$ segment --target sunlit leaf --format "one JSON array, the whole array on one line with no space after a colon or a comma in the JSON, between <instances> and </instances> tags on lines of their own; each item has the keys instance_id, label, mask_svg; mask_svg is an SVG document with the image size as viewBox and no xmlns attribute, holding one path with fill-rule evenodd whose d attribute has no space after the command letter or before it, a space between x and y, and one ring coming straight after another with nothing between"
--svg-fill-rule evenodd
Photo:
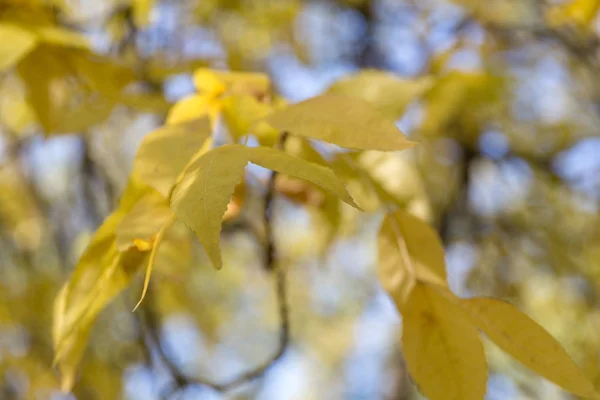
<instances>
[{"instance_id":1,"label":"sunlit leaf","mask_svg":"<svg viewBox=\"0 0 600 400\"><path fill-rule=\"evenodd\" d=\"M216 95L226 92L229 94L240 94L251 95L255 97L260 98L268 94L270 87L270 80L268 76L262 73L225 71L204 69L202 68L195 71L194 76L194 82L197 89L201 92L209 93Z\"/></svg>"},{"instance_id":2,"label":"sunlit leaf","mask_svg":"<svg viewBox=\"0 0 600 400\"><path fill-rule=\"evenodd\" d=\"M177 102L171 109L167 117L166 124L177 124L194 120L207 116L209 117L213 127L220 111L221 106L213 97L206 95L191 95Z\"/></svg>"},{"instance_id":3,"label":"sunlit leaf","mask_svg":"<svg viewBox=\"0 0 600 400\"><path fill-rule=\"evenodd\" d=\"M33 50L37 42L37 39L35 35L29 31L14 24L0 23L0 36L2 39L0 46L0 72L15 65L27 54L32 50Z\"/></svg>"},{"instance_id":4,"label":"sunlit leaf","mask_svg":"<svg viewBox=\"0 0 600 400\"><path fill-rule=\"evenodd\" d=\"M582 371L557 341L543 328L511 304L497 299L489 298L473 298L460 301L462 305L468 314L471 321L489 337L499 347L529 368L570 392L579 396L593 398L599 398L592 384L585 376Z\"/></svg>"},{"instance_id":5,"label":"sunlit leaf","mask_svg":"<svg viewBox=\"0 0 600 400\"><path fill-rule=\"evenodd\" d=\"M55 301L53 320L53 335L55 355L54 363L62 373L61 386L64 391L69 391L74 383L75 374L87 341L88 334L97 315L116 295L126 288L142 266L147 253L140 252L134 248L120 254L116 245L115 230L126 214L147 191L146 187L132 179L121 199L119 208L108 217L97 231L77 264L71 278L65 285Z\"/></svg>"},{"instance_id":6,"label":"sunlit leaf","mask_svg":"<svg viewBox=\"0 0 600 400\"><path fill-rule=\"evenodd\" d=\"M384 288L394 300L401 311L415 285L419 282L424 282L441 285L446 285L446 277L444 253L444 249L438 235L428 224L404 211L400 210L386 216L379 233L379 249L378 278Z\"/></svg>"},{"instance_id":7,"label":"sunlit leaf","mask_svg":"<svg viewBox=\"0 0 600 400\"><path fill-rule=\"evenodd\" d=\"M38 35L40 41L49 44L59 46L83 49L89 49L89 45L88 41L85 37L78 33L57 27L48 25L43 25L41 26L31 26L30 29Z\"/></svg>"},{"instance_id":8,"label":"sunlit leaf","mask_svg":"<svg viewBox=\"0 0 600 400\"><path fill-rule=\"evenodd\" d=\"M452 301L450 292L443 296L436 288L423 284L416 284L402 313L403 325L402 346L409 373L423 394L430 400L483 400L486 390L487 368L484 350L477 330L457 303L458 300Z\"/></svg>"},{"instance_id":9,"label":"sunlit leaf","mask_svg":"<svg viewBox=\"0 0 600 400\"><path fill-rule=\"evenodd\" d=\"M305 179L334 193L349 204L355 205L342 184L329 169L304 161L270 148L250 148L240 145L225 145L217 148L203 155L188 168L184 177L176 186L172 196L172 207L178 217L192 228L205 248L215 268L221 268L222 263L219 245L220 239L221 221L236 185L241 181L245 166L250 162L299 178Z\"/></svg>"},{"instance_id":10,"label":"sunlit leaf","mask_svg":"<svg viewBox=\"0 0 600 400\"><path fill-rule=\"evenodd\" d=\"M597 15L600 8L600 0L572 0L552 7L548 11L547 15L549 22L553 25L559 26L564 24L573 23L581 27L589 27Z\"/></svg>"},{"instance_id":11,"label":"sunlit leaf","mask_svg":"<svg viewBox=\"0 0 600 400\"><path fill-rule=\"evenodd\" d=\"M237 95L228 97L223 100L223 118L232 137L236 140L249 133L252 126L258 121L265 117L270 111L270 107L266 104L259 101L254 97L247 95Z\"/></svg>"},{"instance_id":12,"label":"sunlit leaf","mask_svg":"<svg viewBox=\"0 0 600 400\"><path fill-rule=\"evenodd\" d=\"M290 106L267 117L266 121L279 130L306 137L321 140L347 148L358 149L385 150L383 151L402 150L412 147L414 143L408 140L395 125L393 120L384 116L372 105L366 101L358 98L334 94L326 94Z\"/></svg>"},{"instance_id":13,"label":"sunlit leaf","mask_svg":"<svg viewBox=\"0 0 600 400\"><path fill-rule=\"evenodd\" d=\"M432 84L432 78L428 77L413 79L401 79L388 72L376 70L364 70L360 72L343 79L335 83L328 89L328 93L357 97L369 102L377 108L380 112L388 117L396 119L400 118L403 114L407 106L427 90Z\"/></svg>"},{"instance_id":14,"label":"sunlit leaf","mask_svg":"<svg viewBox=\"0 0 600 400\"><path fill-rule=\"evenodd\" d=\"M202 149L207 140L211 135L211 128L207 118L202 118L175 124L167 125L152 132L143 139L137 152L134 161L133 171L145 182L153 187L164 196L168 196L179 175L194 155Z\"/></svg>"}]
</instances>

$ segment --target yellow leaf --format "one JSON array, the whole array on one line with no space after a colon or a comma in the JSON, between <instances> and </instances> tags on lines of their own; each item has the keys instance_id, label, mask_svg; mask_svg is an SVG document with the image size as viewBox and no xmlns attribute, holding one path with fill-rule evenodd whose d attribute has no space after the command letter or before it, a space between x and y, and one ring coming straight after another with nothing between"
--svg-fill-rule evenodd
<instances>
[{"instance_id":1,"label":"yellow leaf","mask_svg":"<svg viewBox=\"0 0 600 400\"><path fill-rule=\"evenodd\" d=\"M220 111L220 103L210 96L202 94L203 95L192 95L185 98L176 103L170 110L166 120L166 124L177 124L201 118L207 116L210 118L211 124L213 128Z\"/></svg>"},{"instance_id":2,"label":"yellow leaf","mask_svg":"<svg viewBox=\"0 0 600 400\"><path fill-rule=\"evenodd\" d=\"M310 181L332 192L351 205L356 206L346 191L344 186L329 169L296 158L271 148L251 148L233 144L216 148L203 155L188 167L186 173L176 186L172 195L172 207L179 219L192 228L205 248L215 268L221 268L222 262L219 246L222 217L226 211L231 196L237 184L241 181L245 167L249 161L264 167Z\"/></svg>"},{"instance_id":3,"label":"yellow leaf","mask_svg":"<svg viewBox=\"0 0 600 400\"><path fill-rule=\"evenodd\" d=\"M263 119L270 111L270 106L259 101L254 97L247 95L236 95L234 96L229 96L223 100L223 118L227 126L229 132L235 141L243 136L248 134L255 123L259 120Z\"/></svg>"},{"instance_id":4,"label":"yellow leaf","mask_svg":"<svg viewBox=\"0 0 600 400\"><path fill-rule=\"evenodd\" d=\"M122 254L117 250L114 233L121 220L136 202L147 192L147 187L132 179L121 199L119 208L108 217L94 235L88 247L78 262L69 282L67 282L55 300L53 320L53 339L55 355L55 364L61 372L61 387L63 391L70 391L74 383L76 372L84 350L91 327L98 313L120 292L126 287L143 264L144 254L132 249Z\"/></svg>"},{"instance_id":5,"label":"yellow leaf","mask_svg":"<svg viewBox=\"0 0 600 400\"><path fill-rule=\"evenodd\" d=\"M563 348L547 331L511 304L503 301L491 298L473 298L461 300L461 304L468 314L472 322L477 326L499 347L529 368L570 392L582 397L597 398L598 394L591 383Z\"/></svg>"},{"instance_id":6,"label":"yellow leaf","mask_svg":"<svg viewBox=\"0 0 600 400\"><path fill-rule=\"evenodd\" d=\"M426 91L432 84L432 78L428 77L417 78L411 80L399 78L390 73L377 70L363 70L363 71L343 79L335 83L328 89L328 93L337 94L361 98L369 102L373 105L383 114L391 118L397 119L402 116L407 106Z\"/></svg>"},{"instance_id":7,"label":"yellow leaf","mask_svg":"<svg viewBox=\"0 0 600 400\"><path fill-rule=\"evenodd\" d=\"M353 97L334 94L326 94L299 103L272 114L265 119L270 124L279 130L306 137L321 140L348 148L357 149L391 151L396 150L402 150L412 147L414 143L406 138L396 126L393 120L382 115L375 107L365 100Z\"/></svg>"},{"instance_id":8,"label":"yellow leaf","mask_svg":"<svg viewBox=\"0 0 600 400\"><path fill-rule=\"evenodd\" d=\"M418 282L423 282L446 286L446 278L444 248L436 232L426 223L402 210L386 216L379 233L378 240L379 261L378 266L378 277L383 287L394 300L400 310L403 309L412 290Z\"/></svg>"},{"instance_id":9,"label":"yellow leaf","mask_svg":"<svg viewBox=\"0 0 600 400\"><path fill-rule=\"evenodd\" d=\"M329 168L294 157L280 151L265 147L254 147L245 149L250 162L272 170L298 178L306 180L326 190L335 195L348 204L360 210L352 198L348 193L343 183Z\"/></svg>"},{"instance_id":10,"label":"yellow leaf","mask_svg":"<svg viewBox=\"0 0 600 400\"><path fill-rule=\"evenodd\" d=\"M66 284L59 292L54 303L53 313L54 317L52 329L53 345L55 349L62 348L63 356L60 360L56 360L60 375L61 387L62 392L70 392L75 383L79 365L83 356L87 341L90 331L91 325L78 330L72 334L67 336L64 335L65 330L64 317L66 313L66 300L68 292L68 287Z\"/></svg>"},{"instance_id":11,"label":"yellow leaf","mask_svg":"<svg viewBox=\"0 0 600 400\"><path fill-rule=\"evenodd\" d=\"M167 199L157 192L150 192L138 201L122 220L115 230L116 238L116 244L118 251L123 252L133 247L141 251L149 251L154 245L154 238L163 226L172 218L173 214L169 206Z\"/></svg>"},{"instance_id":12,"label":"yellow leaf","mask_svg":"<svg viewBox=\"0 0 600 400\"><path fill-rule=\"evenodd\" d=\"M40 41L52 45L67 47L77 48L85 50L89 49L89 44L87 39L82 35L78 33L50 25L43 25L41 26L30 26L29 29L38 35Z\"/></svg>"},{"instance_id":13,"label":"yellow leaf","mask_svg":"<svg viewBox=\"0 0 600 400\"><path fill-rule=\"evenodd\" d=\"M120 68L85 51L44 45L36 47L18 66L18 70L27 88L28 101L34 110L38 121L47 133L70 133L80 131L107 118L118 100L124 86L134 79L130 69ZM45 66L42 70L39 65Z\"/></svg>"},{"instance_id":14,"label":"yellow leaf","mask_svg":"<svg viewBox=\"0 0 600 400\"><path fill-rule=\"evenodd\" d=\"M113 239L108 247L103 246L91 247L86 251L89 260L93 255L95 262L87 264L80 261L77 266L82 277L78 280L72 280L66 284L67 298L65 307L55 307L64 313L63 317L54 316L55 320L59 320L62 324L56 329L58 336L55 341L55 364L62 371L75 371L80 360L91 326L99 312L119 293L129 284L143 264L144 254L133 250L123 253L118 253ZM61 386L64 391L69 391L75 381L70 374L63 377Z\"/></svg>"},{"instance_id":15,"label":"yellow leaf","mask_svg":"<svg viewBox=\"0 0 600 400\"><path fill-rule=\"evenodd\" d=\"M0 72L1 72L15 65L37 45L37 38L29 31L17 25L8 23L0 23L0 36L2 39L0 46Z\"/></svg>"},{"instance_id":16,"label":"yellow leaf","mask_svg":"<svg viewBox=\"0 0 600 400\"><path fill-rule=\"evenodd\" d=\"M484 350L477 329L470 321L456 301L451 300L451 294L444 295L426 284L417 284L413 290L403 311L403 327L402 346L409 373L423 394L430 400L483 400L486 392L487 368Z\"/></svg>"},{"instance_id":17,"label":"yellow leaf","mask_svg":"<svg viewBox=\"0 0 600 400\"><path fill-rule=\"evenodd\" d=\"M595 19L600 7L600 0L573 0L569 2L552 7L548 10L547 17L551 25L558 26L569 23L574 23L584 28L589 26Z\"/></svg>"},{"instance_id":18,"label":"yellow leaf","mask_svg":"<svg viewBox=\"0 0 600 400\"><path fill-rule=\"evenodd\" d=\"M209 69L202 68L195 71L193 76L193 80L197 90L204 93L215 97L225 92L226 88L222 81L216 73Z\"/></svg>"},{"instance_id":19,"label":"yellow leaf","mask_svg":"<svg viewBox=\"0 0 600 400\"><path fill-rule=\"evenodd\" d=\"M270 87L270 80L267 75L260 73L224 71L201 68L194 73L194 82L197 89L217 96L223 93L232 94L242 94L251 95L260 99L269 93Z\"/></svg>"},{"instance_id":20,"label":"yellow leaf","mask_svg":"<svg viewBox=\"0 0 600 400\"><path fill-rule=\"evenodd\" d=\"M195 154L202 149L207 140L211 135L211 129L208 119L203 118L165 126L154 131L147 135L142 141L134 159L133 171L146 183L154 188L165 197L168 197L170 192L178 177Z\"/></svg>"}]
</instances>

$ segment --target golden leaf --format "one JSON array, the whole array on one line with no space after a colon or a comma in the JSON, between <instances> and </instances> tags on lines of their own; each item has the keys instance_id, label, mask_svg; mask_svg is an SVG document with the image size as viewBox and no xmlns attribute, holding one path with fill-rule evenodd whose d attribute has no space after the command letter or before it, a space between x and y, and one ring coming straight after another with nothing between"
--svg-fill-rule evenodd
<instances>
[{"instance_id":1,"label":"golden leaf","mask_svg":"<svg viewBox=\"0 0 600 400\"><path fill-rule=\"evenodd\" d=\"M419 283L414 288L403 311L403 333L402 340L403 352L409 372L423 394L430 400L483 400L486 392L487 368L484 350L477 330L450 292L443 294L433 287Z\"/></svg>"}]
</instances>

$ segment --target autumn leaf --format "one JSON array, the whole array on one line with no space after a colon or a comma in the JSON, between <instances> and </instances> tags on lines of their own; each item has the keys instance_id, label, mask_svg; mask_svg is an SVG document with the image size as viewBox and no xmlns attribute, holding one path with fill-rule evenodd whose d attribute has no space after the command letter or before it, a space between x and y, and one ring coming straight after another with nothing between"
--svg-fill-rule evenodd
<instances>
[{"instance_id":1,"label":"autumn leaf","mask_svg":"<svg viewBox=\"0 0 600 400\"><path fill-rule=\"evenodd\" d=\"M133 170L144 182L151 186L164 196L168 197L171 189L186 166L197 152L201 151L211 134L210 124L207 118L201 118L175 124L167 125L152 132L143 139L135 156Z\"/></svg>"},{"instance_id":2,"label":"autumn leaf","mask_svg":"<svg viewBox=\"0 0 600 400\"><path fill-rule=\"evenodd\" d=\"M249 95L237 95L235 96L230 96L223 100L223 118L227 126L229 132L233 139L236 140L249 133L254 124L265 117L272 109L268 104L264 103Z\"/></svg>"},{"instance_id":3,"label":"autumn leaf","mask_svg":"<svg viewBox=\"0 0 600 400\"><path fill-rule=\"evenodd\" d=\"M402 150L412 147L415 143L407 139L404 135L395 125L393 120L383 115L372 105L367 101L354 97L335 94L327 94L301 102L269 115L265 120L277 129L308 138L317 139L351 149L390 151Z\"/></svg>"},{"instance_id":4,"label":"autumn leaf","mask_svg":"<svg viewBox=\"0 0 600 400\"><path fill-rule=\"evenodd\" d=\"M222 261L219 249L221 222L234 189L241 180L247 163L251 162L264 167L299 178L305 179L332 192L351 205L356 206L343 185L329 169L296 158L274 149L261 147L251 148L240 145L225 145L209 151L189 166L185 175L175 188L172 195L172 207L178 218L192 228L205 248L215 268L221 268Z\"/></svg>"},{"instance_id":5,"label":"autumn leaf","mask_svg":"<svg viewBox=\"0 0 600 400\"><path fill-rule=\"evenodd\" d=\"M378 266L378 277L383 287L391 295L401 312L415 285L421 282L446 286L446 277L444 249L436 232L426 223L404 211L400 210L386 216L379 233L378 240L379 261Z\"/></svg>"},{"instance_id":6,"label":"autumn leaf","mask_svg":"<svg viewBox=\"0 0 600 400\"><path fill-rule=\"evenodd\" d=\"M403 114L407 106L426 91L432 85L433 81L431 77L423 77L415 79L401 79L388 72L377 70L364 70L355 74L342 79L333 84L327 91L329 93L357 97L367 101L377 108L383 114L390 118L399 119Z\"/></svg>"},{"instance_id":7,"label":"autumn leaf","mask_svg":"<svg viewBox=\"0 0 600 400\"><path fill-rule=\"evenodd\" d=\"M85 347L90 329L98 313L119 293L126 288L142 266L147 252L140 252L133 248L121 253L117 248L115 231L127 213L147 192L146 187L135 180L131 180L122 197L118 209L107 218L96 232L84 253L80 258L70 279L65 285L55 301L53 320L53 339L55 355L54 363L61 372L61 386L64 391L69 391L75 381L75 375Z\"/></svg>"},{"instance_id":8,"label":"autumn leaf","mask_svg":"<svg viewBox=\"0 0 600 400\"><path fill-rule=\"evenodd\" d=\"M461 300L461 304L472 322L488 336L496 345L532 370L570 392L579 396L590 398L599 398L592 384L559 343L543 328L511 304L497 299L489 298L474 298Z\"/></svg>"},{"instance_id":9,"label":"autumn leaf","mask_svg":"<svg viewBox=\"0 0 600 400\"><path fill-rule=\"evenodd\" d=\"M37 43L37 39L34 34L29 31L14 24L6 23L0 23L0 37L2 37L2 44L0 44L0 72L1 72L15 65L27 54L32 50L33 50Z\"/></svg>"},{"instance_id":10,"label":"autumn leaf","mask_svg":"<svg viewBox=\"0 0 600 400\"><path fill-rule=\"evenodd\" d=\"M167 125L178 124L195 120L206 116L210 117L211 125L213 128L221 110L220 102L216 99L208 95L202 94L195 94L186 97L175 104L169 112L166 121Z\"/></svg>"},{"instance_id":11,"label":"autumn leaf","mask_svg":"<svg viewBox=\"0 0 600 400\"><path fill-rule=\"evenodd\" d=\"M551 25L560 26L565 24L572 23L582 28L588 28L592 23L597 15L600 8L600 0L572 0L552 7L547 11L547 18Z\"/></svg>"},{"instance_id":12,"label":"autumn leaf","mask_svg":"<svg viewBox=\"0 0 600 400\"><path fill-rule=\"evenodd\" d=\"M437 288L419 282L414 288L402 313L403 321L402 347L409 373L423 394L430 400L483 400L486 392L487 368L484 350L478 332L456 300L452 301L450 292L442 295Z\"/></svg>"},{"instance_id":13,"label":"autumn leaf","mask_svg":"<svg viewBox=\"0 0 600 400\"><path fill-rule=\"evenodd\" d=\"M255 72L241 72L218 70L202 68L196 70L193 76L194 83L199 92L209 93L213 96L218 96L225 93L236 95L245 94L260 99L267 95L270 90L270 79L266 74Z\"/></svg>"}]
</instances>

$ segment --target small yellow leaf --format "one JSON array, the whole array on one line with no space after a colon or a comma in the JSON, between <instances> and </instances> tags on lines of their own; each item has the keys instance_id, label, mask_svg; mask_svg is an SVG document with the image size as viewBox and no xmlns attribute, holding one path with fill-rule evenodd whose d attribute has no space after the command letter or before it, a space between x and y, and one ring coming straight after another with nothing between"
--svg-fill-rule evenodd
<instances>
[{"instance_id":1,"label":"small yellow leaf","mask_svg":"<svg viewBox=\"0 0 600 400\"><path fill-rule=\"evenodd\" d=\"M450 294L443 295L435 288L422 284L416 284L403 312L403 327L402 346L409 373L423 394L430 400L483 400L486 392L487 366L483 347L476 327L471 323L458 303L457 299L453 301Z\"/></svg>"},{"instance_id":2,"label":"small yellow leaf","mask_svg":"<svg viewBox=\"0 0 600 400\"><path fill-rule=\"evenodd\" d=\"M195 154L200 151L207 140L211 135L211 128L207 118L202 118L165 126L148 134L142 141L135 157L133 169L134 173L139 175L142 180L154 188L165 197L168 197L170 192L178 177Z\"/></svg>"},{"instance_id":3,"label":"small yellow leaf","mask_svg":"<svg viewBox=\"0 0 600 400\"><path fill-rule=\"evenodd\" d=\"M391 214L387 215L382 225L378 238L379 254L378 277L383 287L394 300L397 306L402 311L413 288L418 282L422 282L439 285L446 286L446 276L444 252L443 246L436 232L426 223L404 211L399 210Z\"/></svg>"},{"instance_id":4,"label":"small yellow leaf","mask_svg":"<svg viewBox=\"0 0 600 400\"><path fill-rule=\"evenodd\" d=\"M335 83L328 89L328 93L357 97L367 101L373 105L383 114L391 118L397 119L402 116L407 106L421 95L432 85L432 80L429 76L410 80L406 79L401 79L388 72L376 70L364 70L360 72L343 79Z\"/></svg>"},{"instance_id":5,"label":"small yellow leaf","mask_svg":"<svg viewBox=\"0 0 600 400\"><path fill-rule=\"evenodd\" d=\"M194 82L197 89L201 92L205 92L217 96L223 93L232 94L251 95L260 100L270 92L270 80L268 76L262 73L246 72L240 72L213 70L201 68L194 73Z\"/></svg>"},{"instance_id":6,"label":"small yellow leaf","mask_svg":"<svg viewBox=\"0 0 600 400\"><path fill-rule=\"evenodd\" d=\"M265 120L277 129L309 138L318 139L344 147L354 149L390 151L406 149L412 147L415 143L407 139L397 127L392 119L383 115L372 105L367 101L354 97L335 94L326 94L296 104L268 116Z\"/></svg>"},{"instance_id":7,"label":"small yellow leaf","mask_svg":"<svg viewBox=\"0 0 600 400\"><path fill-rule=\"evenodd\" d=\"M585 376L582 371L557 341L543 328L511 304L503 301L491 298L474 298L461 300L461 304L472 322L477 326L499 347L529 368L568 391L579 396L593 398L598 398L593 385Z\"/></svg>"},{"instance_id":8,"label":"small yellow leaf","mask_svg":"<svg viewBox=\"0 0 600 400\"><path fill-rule=\"evenodd\" d=\"M8 23L0 23L0 36L2 39L0 46L0 72L1 72L15 65L27 54L32 50L33 50L37 43L37 39L33 33L17 25Z\"/></svg>"},{"instance_id":9,"label":"small yellow leaf","mask_svg":"<svg viewBox=\"0 0 600 400\"><path fill-rule=\"evenodd\" d=\"M234 96L229 96L223 100L223 118L232 137L236 140L250 132L252 126L259 120L263 119L270 111L270 106L259 101L254 97L247 95L236 95Z\"/></svg>"},{"instance_id":10,"label":"small yellow leaf","mask_svg":"<svg viewBox=\"0 0 600 400\"><path fill-rule=\"evenodd\" d=\"M171 205L178 218L192 228L205 248L215 268L221 268L222 262L219 246L222 219L235 187L241 180L247 163L251 162L270 169L312 182L332 192L351 205L356 206L343 185L332 172L327 168L298 159L275 149L262 147L251 148L235 144L218 147L204 154L188 167L186 172L173 191Z\"/></svg>"},{"instance_id":11,"label":"small yellow leaf","mask_svg":"<svg viewBox=\"0 0 600 400\"><path fill-rule=\"evenodd\" d=\"M214 128L220 109L220 103L212 97L204 94L198 95L197 94L186 97L175 104L171 109L167 117L166 122L168 124L177 124L194 120L207 116L210 118L211 124Z\"/></svg>"},{"instance_id":12,"label":"small yellow leaf","mask_svg":"<svg viewBox=\"0 0 600 400\"><path fill-rule=\"evenodd\" d=\"M218 96L224 93L226 89L225 85L216 73L209 69L202 68L195 71L193 76L193 80L197 90L203 94L210 95L214 97Z\"/></svg>"}]
</instances>

